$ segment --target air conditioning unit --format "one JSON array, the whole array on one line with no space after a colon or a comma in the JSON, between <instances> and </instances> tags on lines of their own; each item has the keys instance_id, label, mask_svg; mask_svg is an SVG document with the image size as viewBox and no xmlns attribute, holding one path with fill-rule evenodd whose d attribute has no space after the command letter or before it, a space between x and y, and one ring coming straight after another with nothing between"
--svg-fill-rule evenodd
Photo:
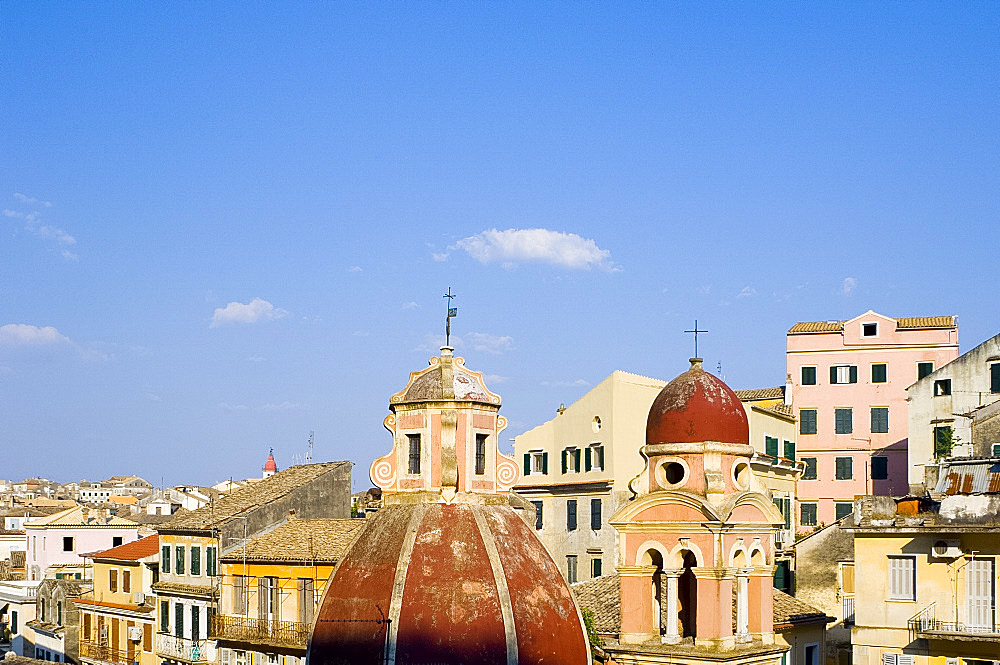
<instances>
[{"instance_id":1,"label":"air conditioning unit","mask_svg":"<svg viewBox=\"0 0 1000 665\"><path fill-rule=\"evenodd\" d=\"M142 637L142 628L137 626L132 626L128 628L128 639L132 641L141 641Z\"/></svg>"},{"instance_id":2,"label":"air conditioning unit","mask_svg":"<svg viewBox=\"0 0 1000 665\"><path fill-rule=\"evenodd\" d=\"M945 665L960 665L960 659L958 658L947 658L945 661Z\"/></svg>"},{"instance_id":3,"label":"air conditioning unit","mask_svg":"<svg viewBox=\"0 0 1000 665\"><path fill-rule=\"evenodd\" d=\"M145 596L144 592L135 592L133 597L134 599L134 604L140 605L145 602Z\"/></svg>"},{"instance_id":4,"label":"air conditioning unit","mask_svg":"<svg viewBox=\"0 0 1000 665\"><path fill-rule=\"evenodd\" d=\"M934 542L930 551L930 557L933 559L954 559L962 556L962 552L960 546L960 541L956 540L947 540L939 539Z\"/></svg>"}]
</instances>

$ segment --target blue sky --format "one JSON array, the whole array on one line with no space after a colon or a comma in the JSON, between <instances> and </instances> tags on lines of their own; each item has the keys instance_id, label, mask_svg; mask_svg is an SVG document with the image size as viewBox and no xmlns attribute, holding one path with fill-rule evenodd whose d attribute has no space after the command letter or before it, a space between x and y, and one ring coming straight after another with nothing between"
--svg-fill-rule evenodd
<instances>
[{"instance_id":1,"label":"blue sky","mask_svg":"<svg viewBox=\"0 0 1000 665\"><path fill-rule=\"evenodd\" d=\"M894 316L957 314L962 352L1000 331L997 258L1000 183L1000 6L995 3L662 4L180 3L3 3L0 13L0 479L38 474L62 481L137 472L155 483L206 483L258 474L269 447L286 467L315 430L317 459L353 459L356 488L365 489L369 462L391 445L381 425L389 399L442 343L445 290L457 292L456 349L503 397L509 438L545 420L617 368L667 379L685 369L693 320L711 332L701 338L701 355L736 388L778 385L784 380L784 332L796 321L854 317L870 308Z\"/></svg>"}]
</instances>

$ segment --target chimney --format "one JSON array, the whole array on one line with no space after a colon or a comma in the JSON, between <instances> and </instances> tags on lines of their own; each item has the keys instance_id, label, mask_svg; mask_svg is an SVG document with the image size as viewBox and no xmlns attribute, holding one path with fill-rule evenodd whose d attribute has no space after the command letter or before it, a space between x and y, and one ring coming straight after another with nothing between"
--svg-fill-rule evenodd
<instances>
[{"instance_id":1,"label":"chimney","mask_svg":"<svg viewBox=\"0 0 1000 665\"><path fill-rule=\"evenodd\" d=\"M295 519L296 519L296 512L293 508L288 511L288 519L289 521Z\"/></svg>"}]
</instances>

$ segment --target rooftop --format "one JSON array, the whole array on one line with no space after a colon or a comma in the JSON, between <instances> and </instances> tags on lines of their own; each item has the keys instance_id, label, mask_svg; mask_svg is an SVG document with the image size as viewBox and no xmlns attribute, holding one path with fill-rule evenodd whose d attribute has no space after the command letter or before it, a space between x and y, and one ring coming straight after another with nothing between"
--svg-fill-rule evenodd
<instances>
[{"instance_id":1,"label":"rooftop","mask_svg":"<svg viewBox=\"0 0 1000 665\"><path fill-rule=\"evenodd\" d=\"M175 515L173 519L162 525L161 530L209 529L224 524L242 513L280 498L292 491L330 471L345 466L350 470L351 462L341 461L293 466L259 482L239 488L219 498L212 503L196 510Z\"/></svg>"},{"instance_id":2,"label":"rooftop","mask_svg":"<svg viewBox=\"0 0 1000 665\"><path fill-rule=\"evenodd\" d=\"M137 523L97 509L90 509L79 505L47 516L29 520L25 524L26 528L36 527L57 526L90 527L138 527Z\"/></svg>"},{"instance_id":3,"label":"rooftop","mask_svg":"<svg viewBox=\"0 0 1000 665\"><path fill-rule=\"evenodd\" d=\"M901 317L896 319L897 330L910 329L943 328L951 328L956 326L956 316L932 316L930 317ZM828 321L798 322L788 330L788 334L807 333L841 332L845 322L841 320L832 320Z\"/></svg>"},{"instance_id":4,"label":"rooftop","mask_svg":"<svg viewBox=\"0 0 1000 665\"><path fill-rule=\"evenodd\" d=\"M136 561L154 555L158 552L158 535L153 535L139 540L117 546L110 549L95 553L93 559L111 559L121 561Z\"/></svg>"},{"instance_id":5,"label":"rooftop","mask_svg":"<svg viewBox=\"0 0 1000 665\"><path fill-rule=\"evenodd\" d=\"M252 540L245 545L226 551L220 559L224 561L289 561L324 563L336 563L345 555L359 532L367 524L365 519L292 519L275 529Z\"/></svg>"},{"instance_id":6,"label":"rooftop","mask_svg":"<svg viewBox=\"0 0 1000 665\"><path fill-rule=\"evenodd\" d=\"M769 399L784 399L785 388L782 385L777 387L773 387L738 390L733 390L741 401L753 401Z\"/></svg>"}]
</instances>

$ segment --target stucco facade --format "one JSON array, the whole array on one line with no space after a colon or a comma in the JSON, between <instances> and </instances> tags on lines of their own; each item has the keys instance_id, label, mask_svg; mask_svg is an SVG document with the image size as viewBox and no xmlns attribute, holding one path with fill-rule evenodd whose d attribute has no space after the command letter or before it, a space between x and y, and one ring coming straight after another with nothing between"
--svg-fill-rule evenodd
<instances>
[{"instance_id":1,"label":"stucco facade","mask_svg":"<svg viewBox=\"0 0 1000 665\"><path fill-rule=\"evenodd\" d=\"M855 495L904 495L909 489L907 389L922 373L939 368L958 357L958 329L954 316L895 318L869 311L850 320L795 323L786 336L786 363L794 410L799 426L797 442L799 458L807 463L807 471L798 487L801 527L828 524L849 513Z\"/></svg>"},{"instance_id":2,"label":"stucco facade","mask_svg":"<svg viewBox=\"0 0 1000 665\"><path fill-rule=\"evenodd\" d=\"M943 456L992 455L992 450L976 450L973 444L972 420L976 410L1000 400L1000 335L996 335L912 384L907 388L909 407L909 481L912 486L924 483L924 466Z\"/></svg>"},{"instance_id":3,"label":"stucco facade","mask_svg":"<svg viewBox=\"0 0 1000 665\"><path fill-rule=\"evenodd\" d=\"M115 516L102 509L89 509L80 505L45 517L30 520L24 524L27 545L26 564L28 578L38 580L50 575L46 572L56 567L68 567L74 576L79 573L86 578L86 563L84 554L105 550L118 545L138 540L140 527L138 523Z\"/></svg>"}]
</instances>

